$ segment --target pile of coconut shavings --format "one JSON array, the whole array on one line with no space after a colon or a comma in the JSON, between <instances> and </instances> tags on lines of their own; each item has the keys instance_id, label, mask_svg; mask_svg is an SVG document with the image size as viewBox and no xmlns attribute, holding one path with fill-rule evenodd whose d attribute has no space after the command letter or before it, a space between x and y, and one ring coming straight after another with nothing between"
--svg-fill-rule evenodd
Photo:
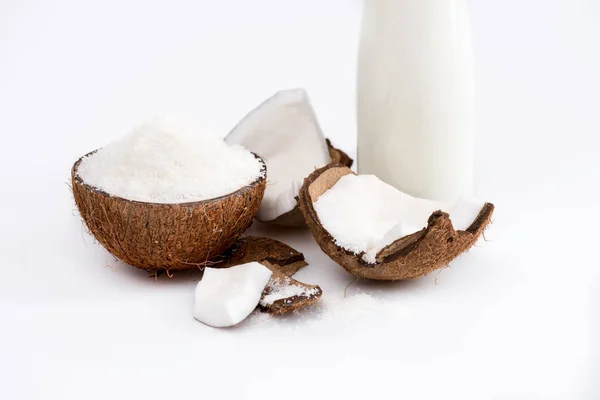
<instances>
[{"instance_id":1,"label":"pile of coconut shavings","mask_svg":"<svg viewBox=\"0 0 600 400\"><path fill-rule=\"evenodd\" d=\"M365 293L357 293L346 297L341 293L336 293L327 297L314 309L313 313L317 315L319 319L336 321L351 320L363 315L367 315L381 309L383 304L382 300Z\"/></svg>"},{"instance_id":2,"label":"pile of coconut shavings","mask_svg":"<svg viewBox=\"0 0 600 400\"><path fill-rule=\"evenodd\" d=\"M239 146L230 146L217 137L206 133L193 131L187 127L161 117L151 121L135 129L120 140L106 146L82 160L77 172L79 176L85 183L113 195L132 200L159 203L179 203L206 200L229 194L255 181L265 173L261 164L252 153Z\"/></svg>"},{"instance_id":3,"label":"pile of coconut shavings","mask_svg":"<svg viewBox=\"0 0 600 400\"><path fill-rule=\"evenodd\" d=\"M310 297L318 292L318 288L308 288L292 283L290 280L284 281L276 277L269 285L271 288L271 292L262 298L259 303L262 306L272 305L276 301L293 297L294 296Z\"/></svg>"}]
</instances>

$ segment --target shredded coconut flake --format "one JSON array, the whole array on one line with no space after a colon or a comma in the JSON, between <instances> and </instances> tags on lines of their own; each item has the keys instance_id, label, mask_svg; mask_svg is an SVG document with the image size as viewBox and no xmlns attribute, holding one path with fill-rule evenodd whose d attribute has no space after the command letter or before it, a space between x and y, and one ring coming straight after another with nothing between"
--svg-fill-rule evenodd
<instances>
[{"instance_id":1,"label":"shredded coconut flake","mask_svg":"<svg viewBox=\"0 0 600 400\"><path fill-rule=\"evenodd\" d=\"M205 200L229 194L253 182L264 174L261 164L252 153L240 146L230 146L212 134L193 131L183 125L162 118L151 121L135 129L120 140L106 146L82 160L77 172L84 182L110 194L132 200L160 203L179 203Z\"/></svg>"}]
</instances>

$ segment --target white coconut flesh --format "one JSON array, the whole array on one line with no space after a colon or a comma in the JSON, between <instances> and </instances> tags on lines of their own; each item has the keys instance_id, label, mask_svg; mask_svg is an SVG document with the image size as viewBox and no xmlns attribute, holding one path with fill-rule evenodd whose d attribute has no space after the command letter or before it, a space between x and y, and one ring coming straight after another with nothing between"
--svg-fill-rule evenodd
<instances>
[{"instance_id":1,"label":"white coconut flesh","mask_svg":"<svg viewBox=\"0 0 600 400\"><path fill-rule=\"evenodd\" d=\"M194 317L199 321L207 325L215 327L227 327L235 325L244 320L257 306L261 298L262 293L270 279L273 272L258 262L251 262L228 268L205 268L203 277L196 287L195 294Z\"/></svg>"},{"instance_id":2,"label":"white coconut flesh","mask_svg":"<svg viewBox=\"0 0 600 400\"><path fill-rule=\"evenodd\" d=\"M230 133L224 140L229 144L238 144L259 155L266 161L268 174L266 191L256 218L262 221L271 221L293 209L296 205L296 199L305 177L318 168L327 164L330 159L327 145L306 91L302 89L294 89L279 92L264 102L246 116Z\"/></svg>"},{"instance_id":3,"label":"white coconut flesh","mask_svg":"<svg viewBox=\"0 0 600 400\"><path fill-rule=\"evenodd\" d=\"M334 239L337 245L357 255L363 253L362 259L369 264L375 264L377 253L398 239L416 232L426 227L430 215L437 210L447 212L455 230L466 230L478 216L485 202L474 198L463 197L454 202L440 202L412 197L383 182L373 175L359 175L349 174L340 178L333 187L326 191L314 202L313 206L322 225Z\"/></svg>"}]
</instances>

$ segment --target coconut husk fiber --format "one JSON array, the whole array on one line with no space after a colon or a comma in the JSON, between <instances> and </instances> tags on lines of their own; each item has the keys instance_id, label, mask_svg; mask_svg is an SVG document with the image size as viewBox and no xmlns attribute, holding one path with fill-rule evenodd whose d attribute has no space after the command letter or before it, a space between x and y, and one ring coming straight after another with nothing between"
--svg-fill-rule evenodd
<instances>
[{"instance_id":1,"label":"coconut husk fiber","mask_svg":"<svg viewBox=\"0 0 600 400\"><path fill-rule=\"evenodd\" d=\"M77 169L83 158L79 159L72 168L71 174L73 195L83 221L90 233L114 256L135 267L149 271L176 270L192 269L210 262L229 248L250 225L257 211L264 194L266 182L266 167L262 159L256 156L263 166L264 175L252 183L235 192L218 198L202 201L177 204L149 203L129 200L111 195L87 184L77 175Z\"/></svg>"},{"instance_id":2,"label":"coconut husk fiber","mask_svg":"<svg viewBox=\"0 0 600 400\"><path fill-rule=\"evenodd\" d=\"M334 147L329 139L326 139L326 141L331 159L331 163L341 164L349 168L351 168L353 164L353 160L347 154L341 150Z\"/></svg>"},{"instance_id":3,"label":"coconut husk fiber","mask_svg":"<svg viewBox=\"0 0 600 400\"><path fill-rule=\"evenodd\" d=\"M279 216L275 219L270 221L263 221L263 223L270 225L274 225L286 227L307 227L304 217L297 204L292 210ZM328 149L332 163L336 163L341 164L350 168L353 164L353 159L349 157L346 153L341 150L334 147L329 139L326 139Z\"/></svg>"},{"instance_id":4,"label":"coconut husk fiber","mask_svg":"<svg viewBox=\"0 0 600 400\"><path fill-rule=\"evenodd\" d=\"M308 225L315 239L323 251L333 260L353 275L359 278L390 281L413 279L448 265L453 259L473 246L490 222L494 207L492 203L486 203L473 223L466 231L455 230L447 213L440 211L433 212L427 223L427 227L418 232L399 239L383 249L376 255L376 264L368 264L362 260L363 254L354 254L337 245L334 239L322 225L312 203L335 184L342 176L353 173L350 169L340 164L331 164L317 170L306 179L299 195L299 204Z\"/></svg>"},{"instance_id":5,"label":"coconut husk fiber","mask_svg":"<svg viewBox=\"0 0 600 400\"><path fill-rule=\"evenodd\" d=\"M303 287L310 295L293 296L275 301L271 304L260 304L261 310L273 314L281 314L293 311L311 304L320 298L322 291L319 286L305 284L290 277L307 264L302 253L283 243L273 239L249 236L238 239L230 249L222 255L216 264L211 266L217 268L225 268L256 261L270 269L273 274L264 291L261 298L263 298L282 285L291 285Z\"/></svg>"},{"instance_id":6,"label":"coconut husk fiber","mask_svg":"<svg viewBox=\"0 0 600 400\"><path fill-rule=\"evenodd\" d=\"M308 265L302 253L279 241L270 238L251 236L247 236L238 239L229 249L218 258L212 267L217 268L226 268L251 262L258 262L264 264L273 271L278 271L288 276L292 276L301 268Z\"/></svg>"}]
</instances>

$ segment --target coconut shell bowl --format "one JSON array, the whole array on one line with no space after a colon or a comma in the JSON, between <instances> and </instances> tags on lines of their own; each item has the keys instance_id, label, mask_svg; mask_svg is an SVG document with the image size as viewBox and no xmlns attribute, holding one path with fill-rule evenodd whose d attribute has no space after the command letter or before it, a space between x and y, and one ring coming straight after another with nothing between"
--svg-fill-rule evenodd
<instances>
[{"instance_id":1,"label":"coconut shell bowl","mask_svg":"<svg viewBox=\"0 0 600 400\"><path fill-rule=\"evenodd\" d=\"M77 173L78 167L82 160L93 152L81 158L73 165L71 173L73 196L82 219L90 234L114 256L132 266L149 271L172 271L198 268L208 264L230 247L251 224L263 197L266 185L266 165L260 157L255 155L262 165L263 174L252 183L228 195L202 201L174 204L152 203L129 200L109 194L85 183Z\"/></svg>"}]
</instances>

